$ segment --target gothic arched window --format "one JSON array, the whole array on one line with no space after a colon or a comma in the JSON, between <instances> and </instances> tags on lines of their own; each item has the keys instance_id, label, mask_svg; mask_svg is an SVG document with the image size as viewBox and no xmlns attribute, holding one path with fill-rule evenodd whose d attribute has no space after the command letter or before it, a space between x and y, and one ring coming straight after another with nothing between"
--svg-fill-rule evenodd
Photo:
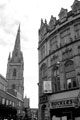
<instances>
[{"instance_id":1,"label":"gothic arched window","mask_svg":"<svg viewBox=\"0 0 80 120\"><path fill-rule=\"evenodd\" d=\"M16 77L16 72L17 72L15 67L13 70L13 76Z\"/></svg>"}]
</instances>

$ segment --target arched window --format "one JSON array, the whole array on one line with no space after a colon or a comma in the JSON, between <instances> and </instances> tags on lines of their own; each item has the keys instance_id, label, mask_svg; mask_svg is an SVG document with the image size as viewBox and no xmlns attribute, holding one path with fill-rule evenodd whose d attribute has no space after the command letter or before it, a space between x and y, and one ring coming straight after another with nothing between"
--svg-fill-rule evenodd
<instances>
[{"instance_id":1,"label":"arched window","mask_svg":"<svg viewBox=\"0 0 80 120\"><path fill-rule=\"evenodd\" d=\"M67 89L71 89L77 87L78 87L78 82L76 78L76 73L74 65L74 61L69 59L69 60L66 61L64 65L65 75L65 85Z\"/></svg>"},{"instance_id":2,"label":"arched window","mask_svg":"<svg viewBox=\"0 0 80 120\"><path fill-rule=\"evenodd\" d=\"M47 67L45 63L41 66L40 72L40 76L43 80L44 79L47 77Z\"/></svg>"},{"instance_id":3,"label":"arched window","mask_svg":"<svg viewBox=\"0 0 80 120\"><path fill-rule=\"evenodd\" d=\"M43 92L43 85L45 80L46 82L47 78L47 65L44 63L43 63L40 69L39 78L40 79L39 82L39 89L41 95Z\"/></svg>"},{"instance_id":4,"label":"arched window","mask_svg":"<svg viewBox=\"0 0 80 120\"><path fill-rule=\"evenodd\" d=\"M53 68L52 69L52 77L53 89L54 92L60 91L60 79L59 66L56 65L58 64L54 64Z\"/></svg>"},{"instance_id":5,"label":"arched window","mask_svg":"<svg viewBox=\"0 0 80 120\"><path fill-rule=\"evenodd\" d=\"M13 70L13 76L16 77L16 72L17 72L15 67Z\"/></svg>"}]
</instances>

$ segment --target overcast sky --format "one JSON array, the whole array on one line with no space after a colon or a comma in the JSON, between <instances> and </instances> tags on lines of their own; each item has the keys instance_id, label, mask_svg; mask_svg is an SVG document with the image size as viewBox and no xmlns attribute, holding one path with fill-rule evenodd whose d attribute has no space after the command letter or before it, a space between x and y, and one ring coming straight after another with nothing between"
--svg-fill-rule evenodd
<instances>
[{"instance_id":1,"label":"overcast sky","mask_svg":"<svg viewBox=\"0 0 80 120\"><path fill-rule=\"evenodd\" d=\"M29 99L30 97L30 106L31 108L35 108L38 107L38 85L37 87L38 79L38 49L37 51L38 45L38 30L40 27L40 22L42 17L43 20L47 19L48 24L51 16L52 15L58 19L58 15L62 7L66 9L71 10L71 5L73 4L74 0L0 0L0 74L1 74L5 77L6 77L7 63L9 52L12 52L13 50L14 45L17 32L17 30L20 23L21 27L21 49L23 53L24 59L24 95L26 95Z\"/></svg>"}]
</instances>

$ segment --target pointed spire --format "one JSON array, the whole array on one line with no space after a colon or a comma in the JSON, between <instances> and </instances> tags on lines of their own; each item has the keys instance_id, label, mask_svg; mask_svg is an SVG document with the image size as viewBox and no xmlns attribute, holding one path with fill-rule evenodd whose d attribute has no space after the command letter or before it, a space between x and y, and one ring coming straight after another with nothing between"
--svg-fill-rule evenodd
<instances>
[{"instance_id":1,"label":"pointed spire","mask_svg":"<svg viewBox=\"0 0 80 120\"><path fill-rule=\"evenodd\" d=\"M11 53L9 53L8 61L9 61L11 57Z\"/></svg>"},{"instance_id":2,"label":"pointed spire","mask_svg":"<svg viewBox=\"0 0 80 120\"><path fill-rule=\"evenodd\" d=\"M20 50L20 23L19 25L16 38L14 49L15 50Z\"/></svg>"}]
</instances>

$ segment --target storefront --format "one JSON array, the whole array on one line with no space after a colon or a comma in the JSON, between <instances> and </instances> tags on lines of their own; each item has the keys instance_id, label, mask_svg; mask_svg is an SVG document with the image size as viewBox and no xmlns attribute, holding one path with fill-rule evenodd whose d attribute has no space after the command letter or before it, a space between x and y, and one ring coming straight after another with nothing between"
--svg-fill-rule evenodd
<instances>
[{"instance_id":1,"label":"storefront","mask_svg":"<svg viewBox=\"0 0 80 120\"><path fill-rule=\"evenodd\" d=\"M80 107L79 94L79 90L74 90L70 91L66 91L61 93L57 93L50 96L50 102L49 100L50 104L50 116L51 120L53 119L54 120L55 118L69 120L75 120L75 119L80 117Z\"/></svg>"}]
</instances>

